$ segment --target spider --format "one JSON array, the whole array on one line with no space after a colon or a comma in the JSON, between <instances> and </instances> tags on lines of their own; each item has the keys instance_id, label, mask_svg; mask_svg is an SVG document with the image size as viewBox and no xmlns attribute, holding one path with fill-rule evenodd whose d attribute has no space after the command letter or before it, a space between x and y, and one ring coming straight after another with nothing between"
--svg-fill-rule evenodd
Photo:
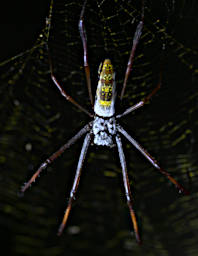
<instances>
[{"instance_id":1,"label":"spider","mask_svg":"<svg viewBox=\"0 0 198 256\"><path fill-rule=\"evenodd\" d=\"M135 236L138 243L141 243L141 240L133 204L132 196L128 177L125 157L120 134L127 138L130 143L149 161L155 168L169 179L179 190L185 194L189 192L173 178L168 172L161 168L155 159L133 138L126 131L117 121L120 118L143 106L160 89L161 78L157 86L149 95L139 102L125 110L122 114L116 115L115 112L116 86L114 69L110 59L105 59L100 65L98 70L99 76L94 105L94 114L89 112L74 100L71 96L67 94L54 75L52 65L50 60L50 65L51 77L54 83L65 98L85 113L90 116L93 120L86 125L73 137L57 151L44 161L28 182L20 189L23 194L29 186L32 184L42 171L82 136L85 135L79 159L73 184L70 194L67 207L61 224L58 230L58 235L61 235L65 226L76 194L80 179L81 171L91 140L94 145L112 147L117 145L122 172L124 187L128 206L133 225ZM84 14L87 0L85 0L81 12L79 22L79 31L83 46L84 66L85 73L88 90L90 101L93 107L93 99L91 87L90 72L88 61L87 40L86 32L84 24ZM122 100L125 90L128 78L132 70L134 57L137 46L142 32L144 20L144 4L142 4L141 19L138 24L133 39L132 47L127 66L120 98Z\"/></svg>"}]
</instances>

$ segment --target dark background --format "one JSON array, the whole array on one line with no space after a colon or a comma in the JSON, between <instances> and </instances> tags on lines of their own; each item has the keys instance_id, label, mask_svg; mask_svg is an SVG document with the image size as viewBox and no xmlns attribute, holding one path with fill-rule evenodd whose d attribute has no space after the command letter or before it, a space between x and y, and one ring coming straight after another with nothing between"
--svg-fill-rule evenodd
<instances>
[{"instance_id":1,"label":"dark background","mask_svg":"<svg viewBox=\"0 0 198 256\"><path fill-rule=\"evenodd\" d=\"M129 80L124 100L116 105L116 112L122 112L128 106L134 104L151 92L158 82L160 71L163 75L162 88L152 100L142 109L124 118L120 122L132 136L136 139L191 193L188 197L180 194L170 182L160 174L123 138L123 142L136 212L143 242L141 248L136 243L123 189L120 165L116 148L112 149L90 147L84 166L76 201L73 206L65 231L61 237L56 236L67 202L83 140L80 140L51 165L21 198L17 194L24 182L28 180L40 164L44 160L81 129L90 119L62 98L50 78L48 59L47 42L50 50L56 76L67 91L84 106L91 111L87 93L83 67L83 55L81 42L78 30L78 21L83 1L78 2L58 0L53 4L50 35L48 39L46 21L51 1L10 2L1 7L0 88L0 162L1 166L0 183L0 204L1 248L9 255L80 255L84 253L92 255L132 255L180 255L189 256L198 254L197 169L197 47L198 2L194 1L145 1L145 26L136 54L133 71ZM140 18L141 5L136 1L109 1L88 1L85 16L93 92L95 93L97 82L97 71L99 63L107 56L112 58L115 67L118 92L120 92L136 26Z\"/></svg>"}]
</instances>

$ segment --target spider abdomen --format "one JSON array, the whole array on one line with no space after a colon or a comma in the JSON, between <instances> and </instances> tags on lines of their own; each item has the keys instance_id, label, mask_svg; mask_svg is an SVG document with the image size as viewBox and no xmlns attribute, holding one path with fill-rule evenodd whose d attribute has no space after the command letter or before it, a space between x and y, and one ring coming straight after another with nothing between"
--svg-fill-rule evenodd
<instances>
[{"instance_id":1,"label":"spider abdomen","mask_svg":"<svg viewBox=\"0 0 198 256\"><path fill-rule=\"evenodd\" d=\"M114 145L113 139L113 135L115 135L116 131L116 122L114 117L112 117L108 119L106 119L96 116L93 122L93 128L92 128L94 136L94 144L104 146L113 147Z\"/></svg>"}]
</instances>

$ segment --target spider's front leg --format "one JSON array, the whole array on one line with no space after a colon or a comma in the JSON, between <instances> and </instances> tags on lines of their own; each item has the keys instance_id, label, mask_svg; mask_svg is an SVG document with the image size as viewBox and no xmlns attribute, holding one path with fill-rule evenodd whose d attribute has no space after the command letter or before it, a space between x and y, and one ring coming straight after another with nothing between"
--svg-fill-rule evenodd
<instances>
[{"instance_id":1,"label":"spider's front leg","mask_svg":"<svg viewBox=\"0 0 198 256\"><path fill-rule=\"evenodd\" d=\"M152 165L160 172L168 178L176 187L179 191L180 192L184 192L182 193L186 194L186 195L190 193L180 184L166 171L162 168L159 165L155 159L136 141L119 125L117 125L117 128L120 133L125 136L134 147L143 154L145 158L147 158Z\"/></svg>"},{"instance_id":2,"label":"spider's front leg","mask_svg":"<svg viewBox=\"0 0 198 256\"><path fill-rule=\"evenodd\" d=\"M65 226L71 209L72 203L75 198L75 194L76 194L80 179L81 171L86 154L91 140L91 132L89 132L86 136L84 140L84 142L81 151L78 163L75 177L73 185L71 190L69 199L67 208L66 209L63 219L58 231L58 232L59 237L62 233Z\"/></svg>"},{"instance_id":3,"label":"spider's front leg","mask_svg":"<svg viewBox=\"0 0 198 256\"><path fill-rule=\"evenodd\" d=\"M85 126L73 137L57 151L54 153L42 163L38 169L31 178L21 189L21 193L23 193L27 190L40 174L42 171L42 170L46 169L49 164L50 164L55 160L68 148L73 144L84 134L89 131L90 131L90 127L92 126L92 122L91 122Z\"/></svg>"},{"instance_id":4,"label":"spider's front leg","mask_svg":"<svg viewBox=\"0 0 198 256\"><path fill-rule=\"evenodd\" d=\"M125 192L130 213L134 229L137 242L140 244L141 243L141 239L140 238L138 226L135 214L133 207L132 201L132 197L130 189L129 179L128 178L126 165L125 156L123 151L121 139L119 135L116 135L116 141L118 149L120 161L122 169L123 180L124 184Z\"/></svg>"}]
</instances>

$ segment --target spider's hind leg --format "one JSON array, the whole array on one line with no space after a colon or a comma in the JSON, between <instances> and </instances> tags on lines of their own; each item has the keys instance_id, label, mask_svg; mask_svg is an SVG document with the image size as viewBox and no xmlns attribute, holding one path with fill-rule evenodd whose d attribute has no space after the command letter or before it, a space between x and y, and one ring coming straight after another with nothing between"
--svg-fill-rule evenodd
<instances>
[{"instance_id":1,"label":"spider's hind leg","mask_svg":"<svg viewBox=\"0 0 198 256\"><path fill-rule=\"evenodd\" d=\"M94 116L82 106L75 100L64 90L62 86L58 81L55 76L54 73L52 62L51 56L49 52L49 62L50 68L51 78L54 83L59 90L63 97L74 105L79 109L91 117L92 117Z\"/></svg>"},{"instance_id":2,"label":"spider's hind leg","mask_svg":"<svg viewBox=\"0 0 198 256\"><path fill-rule=\"evenodd\" d=\"M121 93L120 99L122 100L125 92L126 86L128 79L129 76L131 72L133 67L133 63L136 49L140 39L142 32L144 21L144 0L142 0L142 6L141 19L137 26L133 39L133 43L129 58L125 74L123 86Z\"/></svg>"},{"instance_id":3,"label":"spider's hind leg","mask_svg":"<svg viewBox=\"0 0 198 256\"><path fill-rule=\"evenodd\" d=\"M91 87L90 70L90 68L88 62L88 58L87 41L87 37L84 22L84 16L85 8L87 1L88 0L84 0L86 1L84 2L80 16L79 23L79 30L83 46L83 53L84 59L83 57L84 63L84 67L86 78L87 86L90 100L92 107L93 105L93 97Z\"/></svg>"},{"instance_id":4,"label":"spider's hind leg","mask_svg":"<svg viewBox=\"0 0 198 256\"><path fill-rule=\"evenodd\" d=\"M127 115L137 109L144 106L145 104L146 103L154 96L161 87L162 79L162 71L160 74L160 78L158 83L157 85L149 95L148 95L142 100L134 105L133 105L125 110L122 114L117 115L116 118L120 118L126 115Z\"/></svg>"},{"instance_id":5,"label":"spider's hind leg","mask_svg":"<svg viewBox=\"0 0 198 256\"><path fill-rule=\"evenodd\" d=\"M75 198L75 194L76 194L80 179L81 171L86 154L91 140L91 133L89 132L86 136L84 140L84 142L81 151L77 167L76 172L76 173L73 185L71 190L69 199L67 208L66 209L62 222L58 230L58 235L60 236L62 233L65 226L71 209L72 203Z\"/></svg>"}]
</instances>

